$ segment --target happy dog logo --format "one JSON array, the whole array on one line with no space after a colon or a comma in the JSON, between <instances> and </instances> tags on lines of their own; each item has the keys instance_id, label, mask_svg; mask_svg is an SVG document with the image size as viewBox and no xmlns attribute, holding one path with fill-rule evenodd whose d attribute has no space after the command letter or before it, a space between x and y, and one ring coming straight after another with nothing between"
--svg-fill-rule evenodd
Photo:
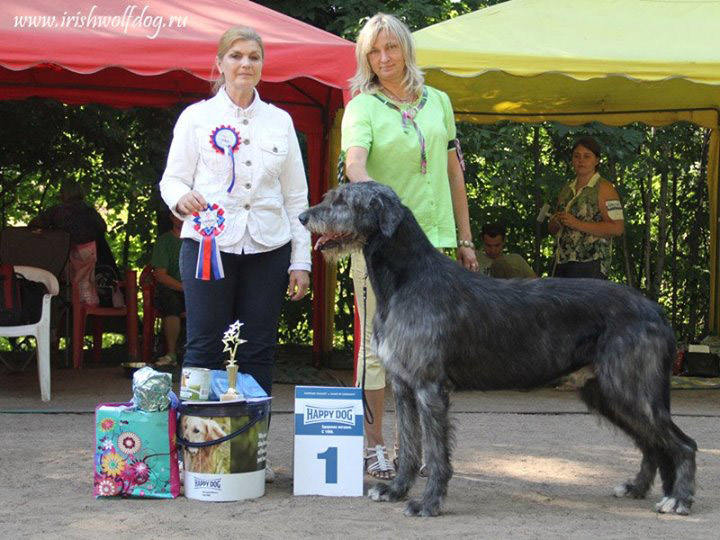
<instances>
[{"instance_id":1,"label":"happy dog logo","mask_svg":"<svg viewBox=\"0 0 720 540\"><path fill-rule=\"evenodd\" d=\"M333 422L352 426L355 424L354 411L353 406L337 408L323 408L307 405L306 404L304 412L304 425L326 422Z\"/></svg>"},{"instance_id":2,"label":"happy dog logo","mask_svg":"<svg viewBox=\"0 0 720 540\"><path fill-rule=\"evenodd\" d=\"M222 490L221 482L222 482L221 478L205 479L194 477L194 488L197 489L208 490L218 492Z\"/></svg>"}]
</instances>

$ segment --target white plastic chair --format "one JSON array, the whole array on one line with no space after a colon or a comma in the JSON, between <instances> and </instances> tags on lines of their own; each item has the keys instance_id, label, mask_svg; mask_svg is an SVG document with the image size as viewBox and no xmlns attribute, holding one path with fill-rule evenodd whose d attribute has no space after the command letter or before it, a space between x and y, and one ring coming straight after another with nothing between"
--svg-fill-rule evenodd
<instances>
[{"instance_id":1,"label":"white plastic chair","mask_svg":"<svg viewBox=\"0 0 720 540\"><path fill-rule=\"evenodd\" d=\"M0 327L0 337L11 337L34 336L37 344L37 356L39 380L42 401L49 401L51 397L50 352L50 317L51 313L50 306L52 296L58 295L59 287L57 278L49 271L34 267L26 266L14 266L14 271L29 280L43 283L48 291L43 297L41 317L37 323L14 326L6 326Z\"/></svg>"}]
</instances>

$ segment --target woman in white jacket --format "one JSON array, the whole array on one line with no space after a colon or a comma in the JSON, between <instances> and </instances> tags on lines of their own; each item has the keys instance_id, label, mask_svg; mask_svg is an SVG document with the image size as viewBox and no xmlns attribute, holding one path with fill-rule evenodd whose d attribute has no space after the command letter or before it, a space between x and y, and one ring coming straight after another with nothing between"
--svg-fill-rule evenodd
<instances>
[{"instance_id":1,"label":"woman in white jacket","mask_svg":"<svg viewBox=\"0 0 720 540\"><path fill-rule=\"evenodd\" d=\"M189 106L178 119L160 187L162 197L172 211L184 221L181 234L180 270L185 292L187 315L187 342L184 365L222 370L226 358L221 338L234 320L242 322L241 337L248 341L236 351L241 371L252 375L270 395L278 321L286 288L292 300L299 300L308 292L310 267L310 236L296 218L308 205L307 184L297 137L290 116L285 112L262 101L255 87L260 80L264 58L264 48L260 37L252 28L236 27L226 31L220 39L216 62L221 75L213 98Z\"/></svg>"}]
</instances>

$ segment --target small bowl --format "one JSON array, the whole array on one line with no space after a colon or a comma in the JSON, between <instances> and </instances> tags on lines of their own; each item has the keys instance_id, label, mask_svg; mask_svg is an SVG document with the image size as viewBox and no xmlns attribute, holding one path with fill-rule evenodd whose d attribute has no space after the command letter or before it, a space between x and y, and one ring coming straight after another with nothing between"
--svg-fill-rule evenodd
<instances>
[{"instance_id":1,"label":"small bowl","mask_svg":"<svg viewBox=\"0 0 720 540\"><path fill-rule=\"evenodd\" d=\"M140 369L144 367L148 366L148 364L144 362L126 362L121 364L124 372L125 377L132 379L135 372Z\"/></svg>"}]
</instances>

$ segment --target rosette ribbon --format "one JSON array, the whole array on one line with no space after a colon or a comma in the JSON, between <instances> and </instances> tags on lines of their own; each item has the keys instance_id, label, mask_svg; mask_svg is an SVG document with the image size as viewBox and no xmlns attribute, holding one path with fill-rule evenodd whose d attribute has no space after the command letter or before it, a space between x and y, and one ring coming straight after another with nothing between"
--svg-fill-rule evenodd
<instances>
[{"instance_id":1,"label":"rosette ribbon","mask_svg":"<svg viewBox=\"0 0 720 540\"><path fill-rule=\"evenodd\" d=\"M208 204L206 209L202 211L193 213L193 223L194 229L201 235L196 270L196 278L201 280L208 281L214 279L224 279L224 272L220 252L217 245L216 238L224 231L225 225L224 209L217 204Z\"/></svg>"},{"instance_id":2,"label":"rosette ribbon","mask_svg":"<svg viewBox=\"0 0 720 540\"><path fill-rule=\"evenodd\" d=\"M232 168L232 179L227 192L230 193L234 187L235 179L235 161L232 153L238 150L240 143L240 138L239 134L233 127L226 125L221 125L213 130L210 136L210 143L216 152L229 156Z\"/></svg>"}]
</instances>

